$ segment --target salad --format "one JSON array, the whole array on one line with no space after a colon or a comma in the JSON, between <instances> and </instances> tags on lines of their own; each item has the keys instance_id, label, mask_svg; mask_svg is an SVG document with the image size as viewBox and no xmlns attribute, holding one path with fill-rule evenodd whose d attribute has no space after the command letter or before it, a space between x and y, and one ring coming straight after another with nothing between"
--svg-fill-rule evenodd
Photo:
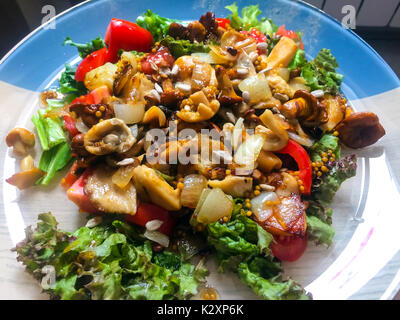
<instances>
[{"instance_id":1,"label":"salad","mask_svg":"<svg viewBox=\"0 0 400 320\"><path fill-rule=\"evenodd\" d=\"M356 149L372 145L386 134L375 113L354 111L340 92L343 76L337 72L338 63L329 49L323 47L313 59L306 58L302 32L288 30L261 15L258 5L245 6L240 12L235 3L225 8L231 13L222 19L207 11L198 21L183 21L162 17L149 10L132 22L114 18L105 29L105 35L85 43L77 43L67 36L63 44L76 47L82 60L77 66L66 64L57 85L40 94L41 106L32 118L35 134L24 128L13 128L5 141L21 159L20 170L5 181L22 190L37 186L46 186L58 176L57 172L69 170L60 182L70 200L75 203L80 214L87 214L87 223L72 233L60 230L52 213L39 213L37 226L26 228L26 238L14 247L18 259L53 299L187 299L200 296L204 299L217 299L219 294L207 287L206 260L216 259L219 272L231 271L262 299L312 299L296 280L282 277L281 261L297 261L307 248L308 240L329 247L334 239L331 204L342 183L356 174L357 160L355 155L341 156L341 148ZM37 165L30 152L37 140L43 151Z\"/></svg>"}]
</instances>

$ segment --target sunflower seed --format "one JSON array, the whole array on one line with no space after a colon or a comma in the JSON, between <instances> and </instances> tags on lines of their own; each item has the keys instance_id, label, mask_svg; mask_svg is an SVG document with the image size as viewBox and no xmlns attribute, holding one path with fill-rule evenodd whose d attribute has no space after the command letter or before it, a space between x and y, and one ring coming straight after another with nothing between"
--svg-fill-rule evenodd
<instances>
[{"instance_id":1,"label":"sunflower seed","mask_svg":"<svg viewBox=\"0 0 400 320\"><path fill-rule=\"evenodd\" d=\"M249 71L247 68L238 68L237 70L237 74L240 76L244 76L248 75Z\"/></svg>"},{"instance_id":2,"label":"sunflower seed","mask_svg":"<svg viewBox=\"0 0 400 320\"><path fill-rule=\"evenodd\" d=\"M268 48L268 44L266 42L262 42L257 44L257 49L263 52L267 52Z\"/></svg>"},{"instance_id":3,"label":"sunflower seed","mask_svg":"<svg viewBox=\"0 0 400 320\"><path fill-rule=\"evenodd\" d=\"M160 93L163 93L163 90L161 86L157 83L155 83L155 89L158 93L162 94Z\"/></svg>"},{"instance_id":4,"label":"sunflower seed","mask_svg":"<svg viewBox=\"0 0 400 320\"><path fill-rule=\"evenodd\" d=\"M324 96L324 94L323 90L322 90L318 89L320 90L315 90L311 92L312 95L317 98L320 98Z\"/></svg>"},{"instance_id":5,"label":"sunflower seed","mask_svg":"<svg viewBox=\"0 0 400 320\"><path fill-rule=\"evenodd\" d=\"M242 97L244 102L249 103L250 101L250 95L248 91L243 91L242 93Z\"/></svg>"}]
</instances>

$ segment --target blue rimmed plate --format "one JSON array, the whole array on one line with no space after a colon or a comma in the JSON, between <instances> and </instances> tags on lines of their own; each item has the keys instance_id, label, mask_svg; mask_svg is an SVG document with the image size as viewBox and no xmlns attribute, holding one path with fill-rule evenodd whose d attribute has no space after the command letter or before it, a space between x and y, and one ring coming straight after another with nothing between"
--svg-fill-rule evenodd
<instances>
[{"instance_id":1,"label":"blue rimmed plate","mask_svg":"<svg viewBox=\"0 0 400 320\"><path fill-rule=\"evenodd\" d=\"M272 18L277 25L285 24L288 29L300 30L304 32L303 40L307 54L313 58L321 48L330 48L340 64L339 72L345 76L342 91L356 110L368 110L377 113L388 134L375 145L357 152L359 168L356 176L345 183L335 197L333 223L336 230L335 243L329 248L310 246L298 262L284 264L286 274L297 280L313 293L314 299L391 299L400 286L400 234L397 229L400 224L399 206L400 198L397 184L400 177L400 150L397 146L400 136L398 127L400 112L396 105L400 98L400 81L384 60L359 37L319 10L300 2L284 0L271 0L259 4L264 16ZM139 1L119 0L100 0L85 2L55 17L55 29L39 28L23 40L0 61L0 87L2 114L0 118L0 128L3 139L9 130L17 125L31 129L30 117L38 106L38 94L56 81L66 62L78 62L76 49L61 45L67 35L75 40L84 42L104 34L109 21L114 17L133 20L148 8L164 16L187 20L197 19L206 11L214 11L217 16L226 16L228 12L224 7L232 1L199 1L175 0L173 6L167 5L165 1L155 0L148 4ZM30 299L41 298L39 286L23 270L9 250L13 245L24 237L24 226L36 223L37 213L52 211L60 222L61 228L71 231L82 224L83 217L77 213L76 207L66 199L65 193L57 182L46 188L38 188L21 192L5 183L4 178L11 176L17 169L17 161L3 143L0 147L1 188L0 219L0 271L2 275L0 298ZM212 273L208 281L218 289L222 298L230 299L255 298L253 294L237 280L235 275L216 273L214 264L210 262ZM239 7L256 3L249 1L236 1Z\"/></svg>"}]
</instances>

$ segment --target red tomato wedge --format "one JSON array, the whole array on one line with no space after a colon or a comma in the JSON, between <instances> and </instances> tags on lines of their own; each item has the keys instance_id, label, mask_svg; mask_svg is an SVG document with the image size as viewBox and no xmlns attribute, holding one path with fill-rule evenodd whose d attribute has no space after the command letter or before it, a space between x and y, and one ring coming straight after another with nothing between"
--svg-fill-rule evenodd
<instances>
[{"instance_id":1,"label":"red tomato wedge","mask_svg":"<svg viewBox=\"0 0 400 320\"><path fill-rule=\"evenodd\" d=\"M106 85L103 85L93 90L88 94L93 97L94 104L100 104L104 98L109 97L110 95L110 91Z\"/></svg>"},{"instance_id":2,"label":"red tomato wedge","mask_svg":"<svg viewBox=\"0 0 400 320\"><path fill-rule=\"evenodd\" d=\"M312 176L312 168L311 161L307 152L302 146L292 140L289 140L285 148L282 149L276 152L278 153L287 154L291 156L296 162L298 166L299 170L299 179L302 180L304 189L302 192L305 195L309 195L311 190Z\"/></svg>"},{"instance_id":3,"label":"red tomato wedge","mask_svg":"<svg viewBox=\"0 0 400 320\"><path fill-rule=\"evenodd\" d=\"M285 25L281 25L276 32L276 35L278 35L282 37L287 37L297 42L300 49L304 50L304 46L303 42L299 39L298 35L292 30L286 30Z\"/></svg>"},{"instance_id":4,"label":"red tomato wedge","mask_svg":"<svg viewBox=\"0 0 400 320\"><path fill-rule=\"evenodd\" d=\"M249 31L241 31L241 33L251 37L254 39L255 39L256 43L266 42L267 41L267 37L259 30L255 28L253 28Z\"/></svg>"},{"instance_id":5,"label":"red tomato wedge","mask_svg":"<svg viewBox=\"0 0 400 320\"><path fill-rule=\"evenodd\" d=\"M151 64L153 64L160 68L165 67L172 67L175 61L174 57L173 57L167 47L160 47L157 52L148 55L147 58L142 61L141 65L142 71L146 74L151 74L155 72Z\"/></svg>"},{"instance_id":6,"label":"red tomato wedge","mask_svg":"<svg viewBox=\"0 0 400 320\"><path fill-rule=\"evenodd\" d=\"M63 117L65 130L67 130L69 134L70 138L72 138L79 133L79 131L76 127L74 119L69 115L68 114L64 114Z\"/></svg>"},{"instance_id":7,"label":"red tomato wedge","mask_svg":"<svg viewBox=\"0 0 400 320\"><path fill-rule=\"evenodd\" d=\"M230 19L224 18L218 18L214 19L217 21L219 27L221 27L225 29L226 29L229 24L230 26Z\"/></svg>"},{"instance_id":8,"label":"red tomato wedge","mask_svg":"<svg viewBox=\"0 0 400 320\"><path fill-rule=\"evenodd\" d=\"M66 176L62 179L61 184L65 189L69 189L79 178L80 176L77 172L80 167L78 163L78 161L74 161L74 162Z\"/></svg>"},{"instance_id":9,"label":"red tomato wedge","mask_svg":"<svg viewBox=\"0 0 400 320\"><path fill-rule=\"evenodd\" d=\"M175 220L168 211L156 205L149 203L145 203L141 202L138 206L136 215L126 215L126 221L145 227L146 223L152 220L160 220L164 222L157 231L169 236L170 235L175 223Z\"/></svg>"},{"instance_id":10,"label":"red tomato wedge","mask_svg":"<svg viewBox=\"0 0 400 320\"><path fill-rule=\"evenodd\" d=\"M302 256L306 249L308 242L306 234L304 237L292 236L287 237L281 236L275 236L274 239L275 241L271 243L270 247L274 256L279 259L283 261L287 261L292 262L298 260Z\"/></svg>"},{"instance_id":11,"label":"red tomato wedge","mask_svg":"<svg viewBox=\"0 0 400 320\"><path fill-rule=\"evenodd\" d=\"M107 61L108 63L107 56L107 48L105 47L103 48L98 50L94 52L93 52L87 56L80 62L75 73L75 80L78 81L84 81L86 73L105 64Z\"/></svg>"},{"instance_id":12,"label":"red tomato wedge","mask_svg":"<svg viewBox=\"0 0 400 320\"><path fill-rule=\"evenodd\" d=\"M97 209L90 201L89 196L85 193L84 188L86 184L88 177L92 174L92 170L88 168L83 173L73 184L67 191L67 197L78 206L80 210L87 213L96 214L101 214L102 212Z\"/></svg>"},{"instance_id":13,"label":"red tomato wedge","mask_svg":"<svg viewBox=\"0 0 400 320\"><path fill-rule=\"evenodd\" d=\"M141 52L150 52L153 42L153 37L151 33L147 30L139 26L135 23L128 21L120 19L113 18L110 23L107 29L105 37L105 42L108 46L107 61L114 63L118 60L118 54L119 50L131 51L133 50Z\"/></svg>"}]
</instances>

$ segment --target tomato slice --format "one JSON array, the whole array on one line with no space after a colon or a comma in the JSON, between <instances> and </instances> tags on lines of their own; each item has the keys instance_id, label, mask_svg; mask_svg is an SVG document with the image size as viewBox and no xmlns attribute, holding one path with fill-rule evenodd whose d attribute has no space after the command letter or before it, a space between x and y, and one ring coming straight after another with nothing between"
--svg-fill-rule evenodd
<instances>
[{"instance_id":1,"label":"tomato slice","mask_svg":"<svg viewBox=\"0 0 400 320\"><path fill-rule=\"evenodd\" d=\"M278 35L282 37L287 37L293 40L297 41L298 45L300 49L304 50L304 45L302 41L301 42L300 40L298 36L293 30L286 30L285 25L281 25L276 32L276 35ZM299 41L300 41L300 43L298 43Z\"/></svg>"},{"instance_id":2,"label":"tomato slice","mask_svg":"<svg viewBox=\"0 0 400 320\"><path fill-rule=\"evenodd\" d=\"M88 168L82 174L73 184L67 191L67 197L78 206L80 210L88 213L95 214L100 214L103 213L96 208L91 202L89 196L85 193L84 188L86 184L88 177L92 174L92 170Z\"/></svg>"},{"instance_id":3,"label":"tomato slice","mask_svg":"<svg viewBox=\"0 0 400 320\"><path fill-rule=\"evenodd\" d=\"M164 222L157 231L170 236L173 227L175 224L175 220L168 211L154 204L141 202L138 206L136 215L126 215L126 221L145 227L146 223L152 220L160 220Z\"/></svg>"},{"instance_id":4,"label":"tomato slice","mask_svg":"<svg viewBox=\"0 0 400 320\"><path fill-rule=\"evenodd\" d=\"M146 74L151 74L155 72L156 71L152 68L151 63L155 64L156 66L160 68L165 67L172 67L175 61L174 57L171 54L168 48L164 47L160 47L157 52L148 55L146 59L143 60L141 64L142 71Z\"/></svg>"},{"instance_id":5,"label":"tomato slice","mask_svg":"<svg viewBox=\"0 0 400 320\"><path fill-rule=\"evenodd\" d=\"M107 48L105 47L103 48L98 50L94 52L93 52L84 58L79 64L75 73L75 80L78 81L84 81L86 73L94 69L103 65L107 62Z\"/></svg>"},{"instance_id":6,"label":"tomato slice","mask_svg":"<svg viewBox=\"0 0 400 320\"><path fill-rule=\"evenodd\" d=\"M284 237L286 236L275 236L274 239L275 241L271 243L270 247L274 256L279 259L283 261L287 261L292 262L298 260L302 256L305 251L307 247L308 242L307 235L303 237L293 236Z\"/></svg>"},{"instance_id":7,"label":"tomato slice","mask_svg":"<svg viewBox=\"0 0 400 320\"><path fill-rule=\"evenodd\" d=\"M93 96L89 94L86 95L82 96L81 96L74 99L70 104L71 105L78 103L81 104L95 104Z\"/></svg>"},{"instance_id":8,"label":"tomato slice","mask_svg":"<svg viewBox=\"0 0 400 320\"><path fill-rule=\"evenodd\" d=\"M110 95L110 91L106 85L103 85L93 90L88 94L93 97L93 103L96 104L100 104L104 98L109 97Z\"/></svg>"},{"instance_id":9,"label":"tomato slice","mask_svg":"<svg viewBox=\"0 0 400 320\"><path fill-rule=\"evenodd\" d=\"M230 25L230 19L224 18L218 18L214 19L217 21L219 27L221 27L225 29L226 29L227 25Z\"/></svg>"},{"instance_id":10,"label":"tomato slice","mask_svg":"<svg viewBox=\"0 0 400 320\"><path fill-rule=\"evenodd\" d=\"M71 116L67 114L65 114L63 115L64 125L65 129L68 131L70 138L72 138L79 133L80 133L78 129L76 127L75 122Z\"/></svg>"}]
</instances>

